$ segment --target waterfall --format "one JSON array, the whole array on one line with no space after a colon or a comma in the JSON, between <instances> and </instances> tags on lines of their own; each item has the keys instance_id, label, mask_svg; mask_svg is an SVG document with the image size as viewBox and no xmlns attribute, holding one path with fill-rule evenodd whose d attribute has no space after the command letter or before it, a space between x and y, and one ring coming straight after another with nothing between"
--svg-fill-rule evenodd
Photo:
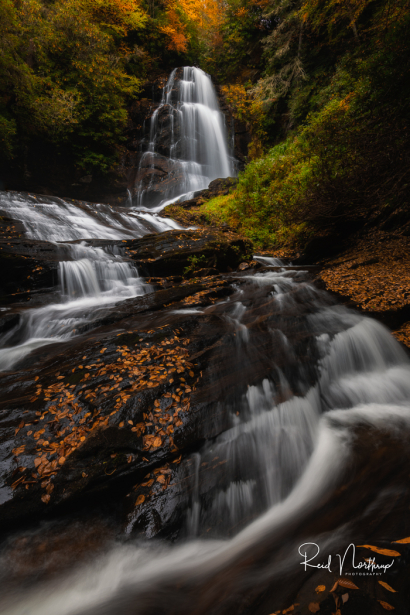
<instances>
[{"instance_id":1,"label":"waterfall","mask_svg":"<svg viewBox=\"0 0 410 615\"><path fill-rule=\"evenodd\" d=\"M197 450L183 441L172 464L172 499L167 523L174 524L174 511L184 516L184 540L176 544L156 540L148 544L131 533L147 523L147 513L135 506L128 507L120 541L113 540L79 567L60 568L60 574L35 582L7 587L0 596L0 610L6 615L106 615L131 614L228 615L232 613L279 613L258 600L267 596L282 602L280 592L301 569L297 548L304 540L316 540L342 550L369 527L379 527L386 544L409 533L399 526L390 539L387 515L394 506L408 514L408 500L403 499L390 467L384 478L378 475L400 437L407 447L410 431L410 360L405 352L382 324L340 305L311 283L308 274L271 256L254 256L264 267L252 275L232 272L222 283L231 285L232 293L210 304L180 309L171 302L166 321L176 336L178 321L168 319L169 314L191 315L186 328L195 339L194 361L207 361L203 370L209 377L202 390L199 378L195 407L205 406L204 416L198 411L193 423L184 424L194 430L203 420L213 422L211 435L202 436ZM0 214L22 223L27 239L51 242L59 252L58 285L51 303L20 311L20 322L3 336L0 349L0 371L18 366L29 352L44 345L67 340L92 326L108 306L151 291L116 241L181 227L152 213L174 199L187 198L215 178L234 174L234 165L228 148L223 119L210 78L198 68L174 69L163 91L162 101L152 116L149 139L141 159L133 206L117 207L0 191ZM42 544L33 550L37 560L48 557L57 570L64 542L48 554ZM141 483L141 450L137 449L136 464L128 498ZM152 502L153 520L162 532L160 512L169 505L166 501ZM10 565L6 548L0 551L0 578ZM160 450L147 462L151 469L167 461ZM90 501L91 523L96 523L92 499L100 487L94 478ZM82 531L75 515L63 518L78 534ZM103 432L104 447L116 439L114 428ZM143 412L137 392L134 409L121 421ZM205 331L212 330L212 345L197 343ZM3 434L12 429L7 408L3 420ZM8 439L4 459L16 464ZM400 471L408 482L407 457ZM311 599L316 599L316 582L312 576ZM305 588L298 577L293 595ZM223 336L212 327L223 320ZM29 529L16 548L29 542ZM167 345L166 336L156 331L155 337ZM333 610L334 599L329 597L325 611ZM146 320L150 325L158 318L157 311ZM150 391L148 404L154 403L156 391ZM220 386L212 370L221 371ZM91 239L109 240L102 247ZM120 473L107 480L125 480ZM32 559L27 558L26 569L32 569ZM221 399L219 386L228 387ZM131 431L129 443L137 443ZM136 210L135 203L149 211ZM179 498L185 488L188 498ZM290 605L282 613L294 611Z\"/></svg>"},{"instance_id":2,"label":"waterfall","mask_svg":"<svg viewBox=\"0 0 410 615\"><path fill-rule=\"evenodd\" d=\"M52 242L57 246L62 258L58 265L58 291L52 304L22 311L19 323L2 337L0 345L0 371L9 370L33 350L45 345L66 340L82 332L99 318L104 307L126 299L143 295L152 289L139 277L137 269L130 263L125 261L121 252L116 245L103 248L87 245L87 239L121 240L141 237L149 233L181 228L174 221L145 212L137 212L124 208L101 204L81 203L58 198L39 197L16 193L0 193L0 213L19 221L24 225L26 236L31 239ZM66 243L81 240L80 244Z\"/></svg>"},{"instance_id":3,"label":"waterfall","mask_svg":"<svg viewBox=\"0 0 410 615\"><path fill-rule=\"evenodd\" d=\"M346 549L349 518L342 518L332 535L312 536L312 515L323 514L317 521L336 514L328 505L328 499L341 477L352 475L352 447L362 448L355 429L385 434L387 445L389 437L409 439L410 362L405 353L383 325L340 306L330 305L326 294L300 279L301 273L290 268L249 276L249 289L239 289L235 301L221 302L200 312L224 317L235 332L248 328L249 337L241 335L236 361L251 360L255 317L272 314L279 304L282 312L271 323L270 360L278 378L251 385L242 399L231 401L232 427L205 444L201 451L192 454L190 466L192 505L186 516L189 539L176 544L155 542L150 544L134 541L115 543L80 567L19 594L11 594L2 605L4 615L98 615L169 613L191 615L193 603L198 615L235 613L256 588L260 596L272 583L283 584L284 574L298 574L301 562L297 555L305 520L309 539L332 545L337 553ZM309 331L314 335L315 348L310 348L309 361L319 360L317 383L311 386L303 367L294 363L294 379L301 382L301 390L284 401L284 392L290 388L277 360L285 353L290 360L296 355L300 334ZM264 287L270 298L269 304L246 305ZM350 492L337 489L336 507L342 507ZM375 443L378 457L387 462L388 453ZM389 511L396 500L397 492L388 490ZM201 484L213 487L206 498L201 498ZM372 508L376 503L370 499L365 507L373 524ZM360 489L365 490L367 476L359 475ZM182 470L174 479L177 484L184 475ZM221 467L217 460L227 461Z\"/></svg>"},{"instance_id":4,"label":"waterfall","mask_svg":"<svg viewBox=\"0 0 410 615\"><path fill-rule=\"evenodd\" d=\"M159 210L167 204L176 200L183 200L191 198L195 192L207 188L211 180L235 175L235 165L229 149L224 117L220 110L215 90L210 77L199 68L186 67L173 70L163 91L161 103L151 116L150 131L146 150L141 157L135 187L134 203L139 207Z\"/></svg>"}]
</instances>

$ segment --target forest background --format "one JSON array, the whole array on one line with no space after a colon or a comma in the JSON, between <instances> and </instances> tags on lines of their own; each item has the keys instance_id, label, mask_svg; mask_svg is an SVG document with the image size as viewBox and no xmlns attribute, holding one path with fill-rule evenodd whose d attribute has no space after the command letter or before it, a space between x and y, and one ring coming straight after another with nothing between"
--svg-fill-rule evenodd
<instances>
[{"instance_id":1,"label":"forest background","mask_svg":"<svg viewBox=\"0 0 410 615\"><path fill-rule=\"evenodd\" d=\"M5 178L10 167L23 164L29 148L38 143L66 159L83 174L103 177L115 167L121 158L130 105L141 96L144 84L159 72L168 72L176 66L197 65L217 79L235 116L247 122L251 137L248 163L234 190L203 205L201 215L213 222L225 222L244 233L261 248L284 245L297 246L332 225L353 225L364 217L408 208L410 163L409 114L410 0L0 0L0 160Z\"/></svg>"}]
</instances>

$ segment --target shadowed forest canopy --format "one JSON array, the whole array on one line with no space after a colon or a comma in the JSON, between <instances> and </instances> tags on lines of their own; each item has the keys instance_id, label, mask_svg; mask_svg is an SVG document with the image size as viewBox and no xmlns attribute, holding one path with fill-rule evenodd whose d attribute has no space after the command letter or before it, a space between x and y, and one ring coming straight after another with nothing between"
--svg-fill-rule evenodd
<instances>
[{"instance_id":1,"label":"shadowed forest canopy","mask_svg":"<svg viewBox=\"0 0 410 615\"><path fill-rule=\"evenodd\" d=\"M209 219L225 220L263 246L305 240L318 229L345 220L351 221L371 209L407 207L409 172L409 75L410 33L409 0L0 0L0 135L2 164L24 160L24 153L34 138L69 153L74 164L82 173L108 173L120 160L130 105L140 96L145 83L179 65L198 65L218 80L235 117L247 122L251 139L248 165L235 192L208 204L204 210Z\"/></svg>"}]
</instances>

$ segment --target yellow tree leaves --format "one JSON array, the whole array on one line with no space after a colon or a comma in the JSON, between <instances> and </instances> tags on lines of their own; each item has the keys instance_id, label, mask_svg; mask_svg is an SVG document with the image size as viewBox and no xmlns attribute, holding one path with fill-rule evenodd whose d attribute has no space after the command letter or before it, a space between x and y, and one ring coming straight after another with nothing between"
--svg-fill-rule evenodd
<instances>
[{"instance_id":1,"label":"yellow tree leaves","mask_svg":"<svg viewBox=\"0 0 410 615\"><path fill-rule=\"evenodd\" d=\"M213 39L218 36L219 29L225 17L226 11L226 6L219 0L166 0L166 17L167 23L161 27L161 31L168 37L168 41L167 45L168 49L181 53L186 52L188 44L193 32L203 41L208 38Z\"/></svg>"}]
</instances>

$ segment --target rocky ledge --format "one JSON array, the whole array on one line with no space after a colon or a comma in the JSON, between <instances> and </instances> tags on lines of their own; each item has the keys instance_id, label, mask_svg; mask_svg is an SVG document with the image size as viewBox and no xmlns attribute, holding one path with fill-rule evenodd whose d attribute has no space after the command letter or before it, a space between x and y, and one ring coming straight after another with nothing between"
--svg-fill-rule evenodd
<instances>
[{"instance_id":1,"label":"rocky ledge","mask_svg":"<svg viewBox=\"0 0 410 615\"><path fill-rule=\"evenodd\" d=\"M251 254L250 243L230 231L172 231L135 240L93 242L101 244L117 244L148 278L152 292L97 311L92 326L80 337L37 349L20 362L15 371L3 374L0 386L0 461L1 465L0 516L3 531L34 520L99 507L121 514L124 524L150 535L177 532L181 521L180 510L187 506L187 493L176 491L160 514L146 503L162 494L178 473L189 476L189 452L199 449L204 440L214 437L227 427L229 399L239 382L261 381L261 364L257 361L238 361L236 370L225 373L235 342L236 328L227 322L221 305L240 288L247 289L246 272L233 272L254 267L240 263ZM2 243L2 259L17 259L22 270L17 279L7 278L7 269L3 274L8 285L19 285L24 296L16 295L2 313L5 327L13 326L23 307L37 305L41 296L30 292L33 281L41 287L43 271L53 272L62 255L58 247L42 242L14 239ZM266 341L263 331L266 324L256 324L261 352Z\"/></svg>"}]
</instances>

